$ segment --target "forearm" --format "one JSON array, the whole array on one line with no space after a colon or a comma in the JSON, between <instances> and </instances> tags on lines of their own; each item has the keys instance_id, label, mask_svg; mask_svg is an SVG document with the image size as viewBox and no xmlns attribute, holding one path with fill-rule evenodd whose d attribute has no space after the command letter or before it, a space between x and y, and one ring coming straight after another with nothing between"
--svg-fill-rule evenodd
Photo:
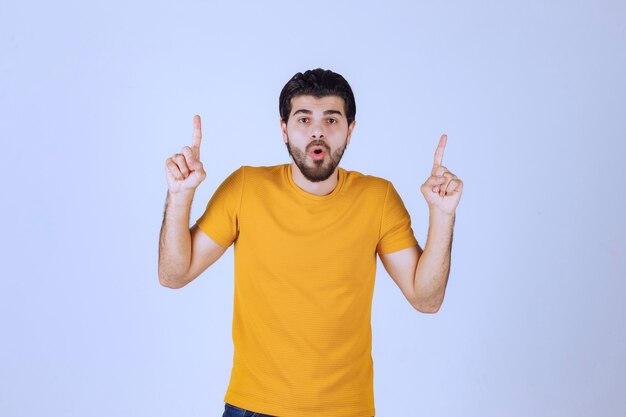
<instances>
[{"instance_id":1,"label":"forearm","mask_svg":"<svg viewBox=\"0 0 626 417\"><path fill-rule=\"evenodd\" d=\"M172 194L168 191L163 221L160 234L158 275L161 284L169 287L177 288L187 284L185 276L189 269L191 256L191 238L189 227L190 210L193 198L194 192L189 192Z\"/></svg>"},{"instance_id":2,"label":"forearm","mask_svg":"<svg viewBox=\"0 0 626 417\"><path fill-rule=\"evenodd\" d=\"M450 268L451 247L452 243L455 215L445 214L435 210L431 210L427 240L424 250L419 259L414 280L414 289L418 299L418 304L426 311L436 312L442 304L448 279Z\"/></svg>"}]
</instances>

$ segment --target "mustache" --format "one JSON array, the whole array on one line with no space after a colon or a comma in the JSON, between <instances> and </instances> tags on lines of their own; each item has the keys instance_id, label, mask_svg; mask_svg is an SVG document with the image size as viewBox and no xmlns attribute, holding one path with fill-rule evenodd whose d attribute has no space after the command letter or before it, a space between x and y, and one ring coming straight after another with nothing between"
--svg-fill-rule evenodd
<instances>
[{"instance_id":1,"label":"mustache","mask_svg":"<svg viewBox=\"0 0 626 417\"><path fill-rule=\"evenodd\" d=\"M319 146L325 148L327 152L330 152L330 148L324 141L320 140L316 140L311 142L306 146L305 150L307 151L311 149L312 147Z\"/></svg>"}]
</instances>

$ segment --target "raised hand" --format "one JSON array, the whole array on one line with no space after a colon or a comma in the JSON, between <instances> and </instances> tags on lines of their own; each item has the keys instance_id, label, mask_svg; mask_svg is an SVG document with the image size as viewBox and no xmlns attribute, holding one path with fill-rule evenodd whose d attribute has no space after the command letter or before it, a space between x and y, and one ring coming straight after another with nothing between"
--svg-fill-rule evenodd
<instances>
[{"instance_id":1,"label":"raised hand","mask_svg":"<svg viewBox=\"0 0 626 417\"><path fill-rule=\"evenodd\" d=\"M421 187L421 191L425 198L431 210L436 209L441 212L449 214L454 214L460 200L463 189L463 182L455 175L442 165L442 161L445 148L447 141L447 135L443 134L441 138L435 153L434 162L431 175Z\"/></svg>"},{"instance_id":2,"label":"raised hand","mask_svg":"<svg viewBox=\"0 0 626 417\"><path fill-rule=\"evenodd\" d=\"M166 160L166 174L169 193L193 192L205 178L206 174L203 168L203 165L200 160L200 147L202 138L201 125L201 120L199 115L195 115L193 124L192 147L185 146L180 153L174 155Z\"/></svg>"}]
</instances>

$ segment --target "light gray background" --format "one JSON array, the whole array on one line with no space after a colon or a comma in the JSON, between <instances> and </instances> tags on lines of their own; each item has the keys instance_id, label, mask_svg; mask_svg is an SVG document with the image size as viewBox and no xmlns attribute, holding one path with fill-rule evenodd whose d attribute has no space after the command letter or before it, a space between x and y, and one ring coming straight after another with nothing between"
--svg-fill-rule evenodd
<instances>
[{"instance_id":1,"label":"light gray background","mask_svg":"<svg viewBox=\"0 0 626 417\"><path fill-rule=\"evenodd\" d=\"M160 287L157 278L158 237L166 191L164 160L190 142L193 114L203 115L203 159L208 175L196 194L191 220L196 221L216 186L239 165L270 165L289 161L278 125L278 93L294 72L322 66L343 74L351 83L357 97L357 127L342 166L392 180L409 208L418 240L425 244L429 212L418 187L428 177L440 133L450 135L443 164L465 181L465 191L457 212L452 269L444 305L437 315L425 315L413 310L384 270L379 269L373 307L375 387L377 416L626 416L625 198L624 191L626 144L626 2L617 1L239 2L162 2L4 1L0 3L0 132L3 166L0 316L0 416L220 416L232 362L232 250L194 282L179 291Z\"/></svg>"}]
</instances>

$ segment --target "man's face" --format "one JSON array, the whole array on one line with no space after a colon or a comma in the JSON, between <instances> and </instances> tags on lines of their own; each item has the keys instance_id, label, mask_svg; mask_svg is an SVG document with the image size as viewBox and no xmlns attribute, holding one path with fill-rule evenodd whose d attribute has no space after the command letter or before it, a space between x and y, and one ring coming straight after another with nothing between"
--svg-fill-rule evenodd
<instances>
[{"instance_id":1,"label":"man's face","mask_svg":"<svg viewBox=\"0 0 626 417\"><path fill-rule=\"evenodd\" d=\"M284 141L293 160L306 179L312 182L317 182L326 180L334 173L349 142L355 121L349 125L346 118L344 100L337 96L327 96L319 98L302 94L291 99L291 112L287 123L281 120L281 127Z\"/></svg>"}]
</instances>

